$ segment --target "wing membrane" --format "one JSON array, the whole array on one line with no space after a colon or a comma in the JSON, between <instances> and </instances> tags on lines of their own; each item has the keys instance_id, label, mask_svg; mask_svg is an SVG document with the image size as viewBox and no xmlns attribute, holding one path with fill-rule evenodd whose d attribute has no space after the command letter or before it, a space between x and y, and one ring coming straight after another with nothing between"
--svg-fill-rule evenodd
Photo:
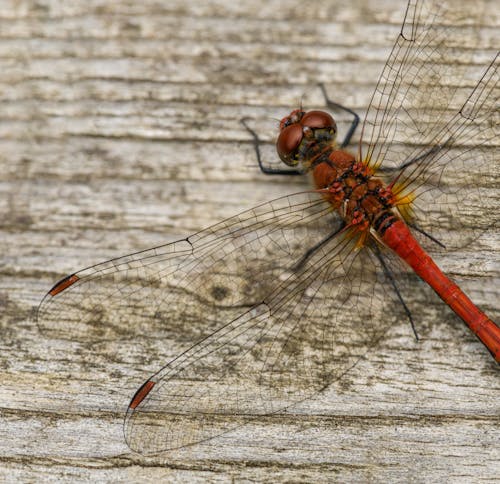
<instances>
[{"instance_id":1,"label":"wing membrane","mask_svg":"<svg viewBox=\"0 0 500 484\"><path fill-rule=\"evenodd\" d=\"M492 193L487 191L493 177L498 177L498 165L495 159L495 150L498 146L498 51L493 49L490 55L477 56L482 38L479 32L492 5L487 1L479 3L475 9L466 11L457 1L410 0L402 29L375 90L363 127L362 139L367 142L366 154L360 144L361 157L374 169L381 167L391 171L385 180L394 181L396 169L407 168L399 175L397 192L400 197L404 217L443 242L448 248L464 245L492 222L480 216L491 202ZM413 201L413 212L409 207ZM489 52L482 45L482 51Z\"/></svg>"},{"instance_id":2,"label":"wing membrane","mask_svg":"<svg viewBox=\"0 0 500 484\"><path fill-rule=\"evenodd\" d=\"M495 211L485 210L485 207L494 206L496 188L500 182L500 168L496 160L500 130L499 89L499 72L500 56L497 55L462 107L442 129L436 132L434 145L435 149L429 152L416 152L412 155L418 160L413 164L411 159L399 175L394 190L395 195L402 200L403 210L410 222L415 222L421 228L446 244L448 248L466 245L487 227L498 226L499 216ZM410 212L405 211L408 202Z\"/></svg>"},{"instance_id":3,"label":"wing membrane","mask_svg":"<svg viewBox=\"0 0 500 484\"><path fill-rule=\"evenodd\" d=\"M130 448L146 454L179 448L206 440L231 430L259 416L279 412L315 394L343 375L372 347L401 315L400 309L394 311L395 300L376 259L368 247L356 251L357 239L356 234L341 233L320 248L297 270L286 273L260 304L256 305L189 349L150 378L152 389L140 403L130 407L125 420L125 436Z\"/></svg>"},{"instance_id":4,"label":"wing membrane","mask_svg":"<svg viewBox=\"0 0 500 484\"><path fill-rule=\"evenodd\" d=\"M206 331L214 330L221 322L233 320L242 310L262 301L281 272L303 254L304 244L312 246L328 233L337 230L342 222L327 203L314 193L304 192L269 202L213 226L183 240L101 263L82 270L74 274L76 282L55 295L47 294L38 308L37 317L39 328L50 337L86 341L118 338L125 329L132 335L147 332L154 337L177 329L184 332L186 339L191 335L195 340Z\"/></svg>"},{"instance_id":5,"label":"wing membrane","mask_svg":"<svg viewBox=\"0 0 500 484\"><path fill-rule=\"evenodd\" d=\"M125 424L126 440L132 448L146 454L189 445L215 436L247 421L250 415L262 415L282 410L314 394L347 371L402 314L399 310L386 311L394 301L385 293L392 288L383 284L385 276L367 248L359 249L358 237L351 229L342 230L342 220L317 193L299 193L267 203L178 242L105 262L76 273L76 281L54 295L48 294L41 304L38 313L38 326L52 337L88 341L145 333L156 340L171 332L182 334L184 341L199 341L153 376L146 397L129 409ZM304 260L304 252L311 247L318 248ZM325 234L338 233L324 244Z\"/></svg>"}]
</instances>

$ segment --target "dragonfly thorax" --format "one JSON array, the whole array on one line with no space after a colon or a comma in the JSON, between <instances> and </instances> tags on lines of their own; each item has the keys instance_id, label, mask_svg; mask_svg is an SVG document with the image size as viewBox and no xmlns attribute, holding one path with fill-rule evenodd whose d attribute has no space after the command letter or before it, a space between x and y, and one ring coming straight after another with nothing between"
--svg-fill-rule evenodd
<instances>
[{"instance_id":1,"label":"dragonfly thorax","mask_svg":"<svg viewBox=\"0 0 500 484\"><path fill-rule=\"evenodd\" d=\"M324 153L333 149L337 130L335 122L331 115L325 112L317 110L305 112L300 109L296 109L287 116L282 119L280 123L280 133L276 145L278 154L281 160L289 166L297 166L301 164L304 172L309 170L312 162Z\"/></svg>"},{"instance_id":2,"label":"dragonfly thorax","mask_svg":"<svg viewBox=\"0 0 500 484\"><path fill-rule=\"evenodd\" d=\"M347 224L357 225L361 228L372 226L378 230L378 222L381 218L386 219L388 214L392 214L392 208L394 204L394 200L392 192L380 179L373 177L366 165L357 161L352 154L342 150L333 150L320 156L318 161L313 164L312 171L315 186L342 216Z\"/></svg>"}]
</instances>

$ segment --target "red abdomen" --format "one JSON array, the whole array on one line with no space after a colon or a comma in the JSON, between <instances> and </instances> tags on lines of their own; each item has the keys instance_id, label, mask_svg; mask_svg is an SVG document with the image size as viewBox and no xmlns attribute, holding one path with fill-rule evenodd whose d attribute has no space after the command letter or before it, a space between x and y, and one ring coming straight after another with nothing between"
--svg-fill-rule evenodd
<instances>
[{"instance_id":1,"label":"red abdomen","mask_svg":"<svg viewBox=\"0 0 500 484\"><path fill-rule=\"evenodd\" d=\"M457 315L461 317L464 321L490 351L497 362L500 362L500 328L470 301L457 285L444 275L429 255L425 252L412 235L404 222L397 220L388 227L381 236L384 242L412 267L415 272L434 289L444 302L450 306Z\"/></svg>"}]
</instances>

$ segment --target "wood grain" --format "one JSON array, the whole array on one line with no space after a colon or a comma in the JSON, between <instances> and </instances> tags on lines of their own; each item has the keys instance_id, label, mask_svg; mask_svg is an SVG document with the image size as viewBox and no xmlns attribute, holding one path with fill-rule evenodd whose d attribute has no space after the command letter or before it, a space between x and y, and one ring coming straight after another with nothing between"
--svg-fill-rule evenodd
<instances>
[{"instance_id":1,"label":"wood grain","mask_svg":"<svg viewBox=\"0 0 500 484\"><path fill-rule=\"evenodd\" d=\"M338 383L286 415L269 417L203 444L147 459L130 451L123 440L122 417L133 392L151 374L189 343L189 331L168 341L149 340L146 345L124 332L124 338L83 343L53 340L41 336L32 318L32 309L57 279L82 267L110 258L172 241L267 200L303 189L307 181L282 177L265 177L257 168L249 136L238 122L243 116L266 120L284 115L306 94L312 104L323 104L317 82L325 82L332 97L363 114L404 16L404 2L330 1L249 2L245 5L228 1L110 2L95 0L60 2L25 0L0 3L0 246L2 257L0 284L1 351L0 356L0 479L7 482L62 481L279 481L300 482L355 481L492 481L500 474L500 417L498 367L482 347L439 300L418 288L409 304L418 317L419 343L405 321L393 328L385 341ZM499 315L498 234L492 229L472 247L441 256L438 262L486 312ZM481 29L486 55L498 48L498 17L492 1L485 6L492 9ZM493 195L492 213L499 209L498 190ZM340 116L339 125L345 128L348 119ZM130 335L136 334L132 317ZM265 153L273 157L271 143Z\"/></svg>"}]
</instances>

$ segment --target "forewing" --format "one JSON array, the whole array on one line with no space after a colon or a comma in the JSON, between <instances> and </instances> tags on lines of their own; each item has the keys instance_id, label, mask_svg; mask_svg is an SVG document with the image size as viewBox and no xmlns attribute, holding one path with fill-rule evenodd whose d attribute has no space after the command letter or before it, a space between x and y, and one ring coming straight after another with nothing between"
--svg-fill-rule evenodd
<instances>
[{"instance_id":1,"label":"forewing","mask_svg":"<svg viewBox=\"0 0 500 484\"><path fill-rule=\"evenodd\" d=\"M402 317L401 308L378 260L367 246L359 250L358 235L345 230L323 245L301 264L283 273L276 285L263 300L231 321L172 361L150 378L132 399L125 421L125 438L132 449L147 454L188 446L214 437L234 429L259 416L279 412L315 394L343 375L368 351L373 348L389 327Z\"/></svg>"},{"instance_id":2,"label":"forewing","mask_svg":"<svg viewBox=\"0 0 500 484\"><path fill-rule=\"evenodd\" d=\"M463 246L469 243L488 227L498 227L500 218L497 210L493 209L497 203L497 188L500 182L500 166L497 160L500 129L500 118L499 103L500 95L499 72L500 56L497 55L460 110L440 132L436 134L434 146L415 154L413 160L408 160L407 165L399 175L393 191L399 201L398 206L406 219L450 248Z\"/></svg>"},{"instance_id":3,"label":"forewing","mask_svg":"<svg viewBox=\"0 0 500 484\"><path fill-rule=\"evenodd\" d=\"M363 126L361 156L374 169L383 168L379 173L390 184L398 175L398 168L408 167L399 176L396 188L403 214L407 220L425 230L449 247L464 245L491 221L484 217L499 176L495 155L498 144L498 80L497 35L490 39L491 48L484 44L481 28L491 19L487 12L495 12L495 5L486 0L478 3L477 8L465 10L457 1L410 0L403 27L378 83Z\"/></svg>"},{"instance_id":4,"label":"forewing","mask_svg":"<svg viewBox=\"0 0 500 484\"><path fill-rule=\"evenodd\" d=\"M326 235L338 229L342 222L331 206L315 193L305 192L274 200L238 215L182 240L101 263L82 270L64 279L47 294L38 308L37 317L39 328L49 337L92 342L146 334L156 339L168 334L180 334L184 341L196 341L261 301L277 283L280 274L311 247Z\"/></svg>"}]
</instances>

